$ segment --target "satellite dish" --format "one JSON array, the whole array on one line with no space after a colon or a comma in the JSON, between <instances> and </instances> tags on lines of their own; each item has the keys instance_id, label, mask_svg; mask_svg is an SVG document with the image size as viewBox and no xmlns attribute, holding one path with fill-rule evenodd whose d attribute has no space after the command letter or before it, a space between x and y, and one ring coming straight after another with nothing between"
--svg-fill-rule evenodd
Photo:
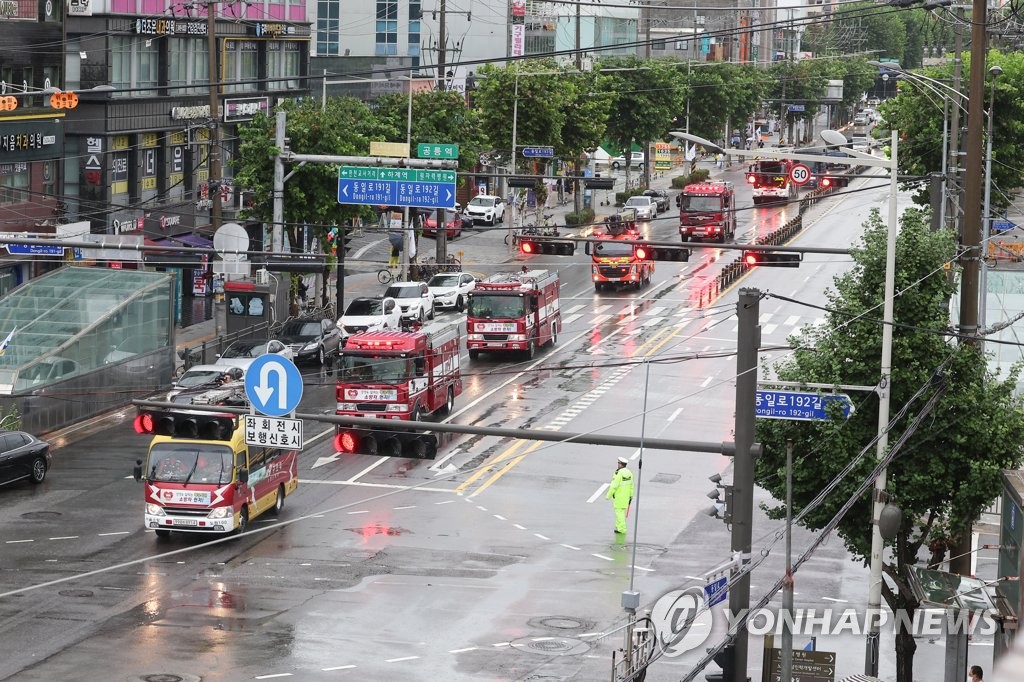
<instances>
[{"instance_id":1,"label":"satellite dish","mask_svg":"<svg viewBox=\"0 0 1024 682\"><path fill-rule=\"evenodd\" d=\"M242 226L237 223L225 223L215 233L213 239L214 247L224 261L236 261L245 259L245 255L236 252L248 250L250 240L248 234Z\"/></svg>"},{"instance_id":2,"label":"satellite dish","mask_svg":"<svg viewBox=\"0 0 1024 682\"><path fill-rule=\"evenodd\" d=\"M844 146L848 144L848 140L844 134L838 131L828 129L820 131L820 136L829 146Z\"/></svg>"}]
</instances>

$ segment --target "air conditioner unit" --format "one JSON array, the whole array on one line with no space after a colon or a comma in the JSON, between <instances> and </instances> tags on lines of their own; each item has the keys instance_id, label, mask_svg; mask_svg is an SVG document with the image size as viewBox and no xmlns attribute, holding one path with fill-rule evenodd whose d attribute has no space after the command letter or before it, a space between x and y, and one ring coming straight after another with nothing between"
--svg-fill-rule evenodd
<instances>
[{"instance_id":1,"label":"air conditioner unit","mask_svg":"<svg viewBox=\"0 0 1024 682\"><path fill-rule=\"evenodd\" d=\"M261 285L268 285L270 282L270 274L268 270L264 268L259 268L261 269L256 270L256 284Z\"/></svg>"}]
</instances>

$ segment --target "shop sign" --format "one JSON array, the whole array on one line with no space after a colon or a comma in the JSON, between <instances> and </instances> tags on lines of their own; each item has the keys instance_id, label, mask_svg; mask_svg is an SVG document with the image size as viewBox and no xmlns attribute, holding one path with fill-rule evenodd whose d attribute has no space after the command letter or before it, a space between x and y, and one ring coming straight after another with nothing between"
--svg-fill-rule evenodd
<instances>
[{"instance_id":1,"label":"shop sign","mask_svg":"<svg viewBox=\"0 0 1024 682\"><path fill-rule=\"evenodd\" d=\"M28 19L37 20L38 8L37 3L21 2L17 0L0 0L0 19Z\"/></svg>"},{"instance_id":2,"label":"shop sign","mask_svg":"<svg viewBox=\"0 0 1024 682\"><path fill-rule=\"evenodd\" d=\"M122 211L111 214L109 228L108 232L112 234L130 234L142 231L144 223L144 213L137 211Z\"/></svg>"},{"instance_id":3,"label":"shop sign","mask_svg":"<svg viewBox=\"0 0 1024 682\"><path fill-rule=\"evenodd\" d=\"M181 120L204 119L210 118L210 106L208 105L185 106L179 107L172 107L170 111L170 116L172 120Z\"/></svg>"},{"instance_id":4,"label":"shop sign","mask_svg":"<svg viewBox=\"0 0 1024 682\"><path fill-rule=\"evenodd\" d=\"M187 21L165 18L141 18L136 19L135 32L141 35L152 35L165 36L182 35L203 36L207 35L207 22Z\"/></svg>"},{"instance_id":5,"label":"shop sign","mask_svg":"<svg viewBox=\"0 0 1024 682\"><path fill-rule=\"evenodd\" d=\"M280 23L266 23L260 22L253 27L255 36L260 37L276 37L296 34L296 26Z\"/></svg>"},{"instance_id":6,"label":"shop sign","mask_svg":"<svg viewBox=\"0 0 1024 682\"><path fill-rule=\"evenodd\" d=\"M91 0L68 0L67 7L67 14L70 16L92 16L92 4Z\"/></svg>"},{"instance_id":7,"label":"shop sign","mask_svg":"<svg viewBox=\"0 0 1024 682\"><path fill-rule=\"evenodd\" d=\"M257 98L234 99L226 99L224 103L224 122L233 122L249 120L256 114L261 112L266 114L269 110L269 97L255 97Z\"/></svg>"},{"instance_id":8,"label":"shop sign","mask_svg":"<svg viewBox=\"0 0 1024 682\"><path fill-rule=\"evenodd\" d=\"M0 122L0 162L39 160L57 158L63 154L63 130L58 120L34 121Z\"/></svg>"},{"instance_id":9,"label":"shop sign","mask_svg":"<svg viewBox=\"0 0 1024 682\"><path fill-rule=\"evenodd\" d=\"M182 228L192 229L194 222L190 204L183 204L170 210L181 211L174 213L153 212L144 214L144 228L147 234L157 236L172 228L177 233L181 232Z\"/></svg>"}]
</instances>

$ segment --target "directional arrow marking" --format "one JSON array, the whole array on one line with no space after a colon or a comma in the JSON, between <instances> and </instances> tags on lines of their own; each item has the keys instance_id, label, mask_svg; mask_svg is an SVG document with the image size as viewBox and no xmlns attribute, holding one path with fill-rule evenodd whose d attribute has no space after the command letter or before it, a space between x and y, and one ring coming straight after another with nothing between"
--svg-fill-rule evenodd
<instances>
[{"instance_id":1,"label":"directional arrow marking","mask_svg":"<svg viewBox=\"0 0 1024 682\"><path fill-rule=\"evenodd\" d=\"M347 185L343 185L341 189L342 194L346 197L348 196L348 192L349 186Z\"/></svg>"},{"instance_id":2,"label":"directional arrow marking","mask_svg":"<svg viewBox=\"0 0 1024 682\"><path fill-rule=\"evenodd\" d=\"M266 407L276 391L278 395L277 408L284 411L287 407L287 372L281 365L268 363L262 366L260 370L260 382L253 387L262 406ZM272 371L277 375L278 381L276 388L269 385L269 377Z\"/></svg>"},{"instance_id":3,"label":"directional arrow marking","mask_svg":"<svg viewBox=\"0 0 1024 682\"><path fill-rule=\"evenodd\" d=\"M327 457L318 457L315 463L311 466L311 470L327 464L333 463L337 461L341 453L336 453L332 455Z\"/></svg>"}]
</instances>

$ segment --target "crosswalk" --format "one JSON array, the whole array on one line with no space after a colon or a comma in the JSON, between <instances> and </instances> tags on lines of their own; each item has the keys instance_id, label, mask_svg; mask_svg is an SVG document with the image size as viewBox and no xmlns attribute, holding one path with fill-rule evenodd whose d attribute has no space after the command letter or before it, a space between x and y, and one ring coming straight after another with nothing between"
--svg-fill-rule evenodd
<instances>
[{"instance_id":1,"label":"crosswalk","mask_svg":"<svg viewBox=\"0 0 1024 682\"><path fill-rule=\"evenodd\" d=\"M642 333L648 329L664 325L685 327L695 335L712 330L721 336L735 336L738 330L737 316L722 310L710 310L685 306L676 307L663 305L645 306L630 302L618 304L601 304L597 305L579 304L570 305L562 310L562 328L567 331L595 328L606 324L620 328L620 336L629 337ZM791 335L811 325L822 325L825 317L817 315L797 315L785 313L762 313L759 318L762 340L770 339L774 342L782 342Z\"/></svg>"}]
</instances>

